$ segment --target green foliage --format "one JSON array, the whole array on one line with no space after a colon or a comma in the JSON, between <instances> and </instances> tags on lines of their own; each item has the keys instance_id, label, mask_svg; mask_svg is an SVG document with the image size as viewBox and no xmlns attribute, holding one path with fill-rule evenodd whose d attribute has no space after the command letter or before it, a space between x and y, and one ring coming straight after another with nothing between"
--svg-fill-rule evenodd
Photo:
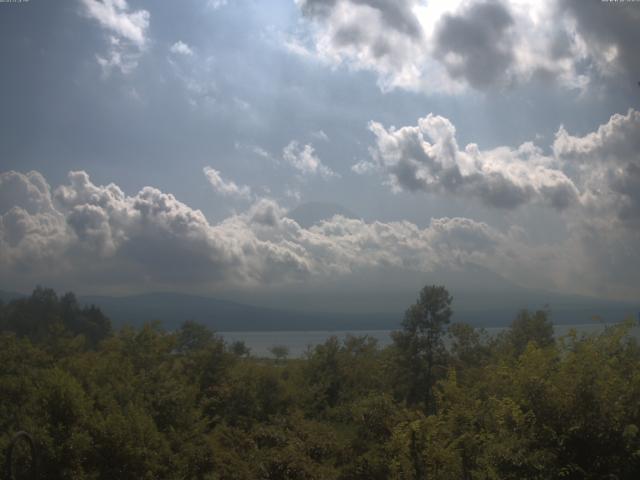
<instances>
[{"instance_id":1,"label":"green foliage","mask_svg":"<svg viewBox=\"0 0 640 480\"><path fill-rule=\"evenodd\" d=\"M503 343L505 348L508 349L510 354L517 356L521 355L525 350L529 343L533 343L539 347L548 347L554 343L553 330L553 325L550 319L550 312L547 310L539 310L532 314L527 310L522 310L513 321L509 329L502 334L498 341Z\"/></svg>"},{"instance_id":2,"label":"green foliage","mask_svg":"<svg viewBox=\"0 0 640 480\"><path fill-rule=\"evenodd\" d=\"M269 350L270 352L277 360L282 361L286 359L289 355L289 349L287 346L281 345L273 345Z\"/></svg>"},{"instance_id":3,"label":"green foliage","mask_svg":"<svg viewBox=\"0 0 640 480\"><path fill-rule=\"evenodd\" d=\"M304 359L277 360L249 357L245 348L231 346L202 326L189 321L173 333L153 324L94 335L91 325L102 325L101 316L79 306L71 294L58 298L51 290L39 289L29 298L0 306L0 450L4 451L15 431L28 430L38 442L42 479L319 479L353 480L414 479L640 479L640 348L627 322L590 336L573 333L555 341L547 312L520 312L510 328L495 340L465 324L449 325L447 349L444 340L452 299L442 287L427 287L409 311L392 347L381 349L371 337L332 338L310 350Z\"/></svg>"},{"instance_id":4,"label":"green foliage","mask_svg":"<svg viewBox=\"0 0 640 480\"><path fill-rule=\"evenodd\" d=\"M443 339L445 332L445 326L449 323L452 312L451 308L452 298L443 286L426 286L420 292L417 302L408 309L402 324L403 329L392 334L395 347L398 367L398 378L403 378L406 389L404 396L409 405L424 404L425 412L434 413L436 408L433 387L438 375L438 368L442 372L445 362L445 351Z\"/></svg>"},{"instance_id":5,"label":"green foliage","mask_svg":"<svg viewBox=\"0 0 640 480\"><path fill-rule=\"evenodd\" d=\"M239 341L233 341L230 347L232 353L239 357L247 357L251 354L251 349L246 345L244 341L237 340Z\"/></svg>"},{"instance_id":6,"label":"green foliage","mask_svg":"<svg viewBox=\"0 0 640 480\"><path fill-rule=\"evenodd\" d=\"M59 298L53 290L37 287L30 297L11 301L5 306L0 306L2 313L0 317L0 330L14 332L17 336L26 337L37 343L50 343L62 336L71 337L82 336L93 349L102 340L111 334L111 322L96 306L80 307L73 293L68 293Z\"/></svg>"},{"instance_id":7,"label":"green foliage","mask_svg":"<svg viewBox=\"0 0 640 480\"><path fill-rule=\"evenodd\" d=\"M323 344L317 346L308 354L306 362L303 367L302 393L309 407L309 411L314 414L324 415L342 405L343 406L368 394L385 390L384 364L376 340L370 337L359 337L347 336L342 345L336 336L330 338Z\"/></svg>"}]
</instances>

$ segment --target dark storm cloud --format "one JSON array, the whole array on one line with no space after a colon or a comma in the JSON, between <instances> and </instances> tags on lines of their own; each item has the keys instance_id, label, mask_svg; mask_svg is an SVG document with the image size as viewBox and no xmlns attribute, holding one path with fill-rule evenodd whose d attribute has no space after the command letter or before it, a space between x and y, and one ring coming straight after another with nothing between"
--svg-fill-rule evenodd
<instances>
[{"instance_id":1,"label":"dark storm cloud","mask_svg":"<svg viewBox=\"0 0 640 480\"><path fill-rule=\"evenodd\" d=\"M597 0L566 0L560 4L562 9L576 20L578 33L586 40L588 51L607 68L620 68L627 77L636 82L640 79L640 55L638 55L638 49L640 45L640 10L637 3L631 2L604 2ZM607 59L608 55L613 55L613 61ZM608 75L615 72L603 72ZM610 62L614 64L607 67Z\"/></svg>"},{"instance_id":2,"label":"dark storm cloud","mask_svg":"<svg viewBox=\"0 0 640 480\"><path fill-rule=\"evenodd\" d=\"M509 12L502 4L491 2L475 4L458 15L444 15L436 29L434 51L434 56L444 64L449 74L454 78L463 78L471 85L477 88L485 88L491 85L505 82L510 67L514 60L513 41L510 37L510 28L515 23Z\"/></svg>"},{"instance_id":3,"label":"dark storm cloud","mask_svg":"<svg viewBox=\"0 0 640 480\"><path fill-rule=\"evenodd\" d=\"M398 88L416 91L458 93L468 86L480 91L504 91L505 87L527 88L542 85L567 91L582 92L605 84L612 85L620 79L639 78L640 61L635 49L640 39L640 33L636 27L640 20L640 9L632 2L612 2L567 0L563 2L524 0L513 2L497 0L476 0L441 2L350 0L297 0L301 13L314 21L316 28L312 33L314 48L308 49L308 33L297 52L311 53L332 64L345 64L358 69L376 72L380 87L385 91Z\"/></svg>"}]
</instances>

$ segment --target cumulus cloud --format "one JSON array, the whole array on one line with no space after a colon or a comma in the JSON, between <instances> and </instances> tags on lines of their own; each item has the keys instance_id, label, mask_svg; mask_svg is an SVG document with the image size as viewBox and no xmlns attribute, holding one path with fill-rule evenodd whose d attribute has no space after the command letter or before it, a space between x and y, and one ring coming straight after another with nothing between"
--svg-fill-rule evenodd
<instances>
[{"instance_id":1,"label":"cumulus cloud","mask_svg":"<svg viewBox=\"0 0 640 480\"><path fill-rule=\"evenodd\" d=\"M130 10L127 0L80 0L83 8L82 13L87 17L97 22L108 33L109 48L106 55L95 55L104 72L108 73L114 69L120 70L124 74L129 73L137 67L138 61L148 42L147 31L149 26L150 14L146 9Z\"/></svg>"},{"instance_id":2,"label":"cumulus cloud","mask_svg":"<svg viewBox=\"0 0 640 480\"><path fill-rule=\"evenodd\" d=\"M618 114L613 115L606 124L601 125L597 130L580 137L571 135L562 126L557 132L553 146L553 150L555 157L573 171L581 186L582 194L582 203L588 208L603 214L610 214L621 221L624 226L636 228L640 227L640 111L630 109L626 115Z\"/></svg>"},{"instance_id":3,"label":"cumulus cloud","mask_svg":"<svg viewBox=\"0 0 640 480\"><path fill-rule=\"evenodd\" d=\"M304 15L318 27L313 38L313 50L321 59L334 64L346 63L358 69L372 70L380 73L380 85L384 90L399 86L409 87L421 73L424 56L421 46L423 34L422 27L413 12L415 2L411 0L392 1L382 0L295 0ZM296 51L307 51L297 47ZM298 42L289 42L298 46Z\"/></svg>"},{"instance_id":4,"label":"cumulus cloud","mask_svg":"<svg viewBox=\"0 0 640 480\"><path fill-rule=\"evenodd\" d=\"M177 55L193 56L194 53L190 46L182 41L176 41L170 48L170 52Z\"/></svg>"},{"instance_id":5,"label":"cumulus cloud","mask_svg":"<svg viewBox=\"0 0 640 480\"><path fill-rule=\"evenodd\" d=\"M9 171L0 174L0 247L0 261L6 264L10 262L17 267L29 271L45 266L61 245L65 244L67 240L64 224L64 216L54 208L49 185L40 173L32 171L25 174Z\"/></svg>"},{"instance_id":6,"label":"cumulus cloud","mask_svg":"<svg viewBox=\"0 0 640 480\"><path fill-rule=\"evenodd\" d=\"M40 173L3 172L0 177L0 281L29 288L39 282L63 282L70 287L89 284L95 289L144 287L150 289L198 288L207 290L291 284L373 272L399 271L428 272L446 268L459 269L469 265L480 265L516 281L530 278L534 285L602 295L635 296L640 282L640 255L636 246L640 240L640 224L629 219L638 194L612 174L620 165L633 170L640 163L633 145L637 140L620 133L633 130L639 114L634 111L614 117L594 133L576 137L560 129L556 138L554 162L565 162L576 170L575 184L580 193L567 220L568 237L553 244L530 243L525 232L516 227L503 231L470 218L433 218L424 228L407 221L369 222L337 215L305 229L287 215L286 211L275 200L260 198L242 213L234 214L218 223L210 223L202 212L155 188L149 186L130 196L115 184L96 185L84 171L71 172L65 185L52 189ZM436 142L429 147L415 145L437 158L435 151L447 149ZM527 172L523 177L540 198L545 198ZM587 166L598 171L598 188L594 188ZM448 167L431 167L434 180ZM460 166L463 191L468 170ZM438 121L446 134L446 122ZM449 155L460 155L454 148Z\"/></svg>"},{"instance_id":7,"label":"cumulus cloud","mask_svg":"<svg viewBox=\"0 0 640 480\"><path fill-rule=\"evenodd\" d=\"M339 175L321 162L313 146L309 144L301 145L295 141L291 141L288 145L284 147L282 157L285 162L293 167L302 175L306 176L319 175L325 178L338 177Z\"/></svg>"},{"instance_id":8,"label":"cumulus cloud","mask_svg":"<svg viewBox=\"0 0 640 480\"><path fill-rule=\"evenodd\" d=\"M561 170L555 168L552 160L542 154L541 150L531 143L526 143L514 150L507 147L501 147L490 150L482 150L475 144L469 144L462 150L457 144L455 128L449 120L443 117L430 114L419 120L417 126L387 129L379 123L371 121L369 128L377 139L373 153L374 164L360 163L352 167L356 173L363 173L376 167L387 176L387 181L394 191L418 191L440 193L477 198L487 205L502 208L513 208L532 202L550 205L560 211L578 200L578 191L572 180Z\"/></svg>"},{"instance_id":9,"label":"cumulus cloud","mask_svg":"<svg viewBox=\"0 0 640 480\"><path fill-rule=\"evenodd\" d=\"M560 127L548 155L529 142L517 148L501 147L485 151L473 144L459 148L453 125L445 118L431 115L419 120L417 125L395 129L371 123L376 141L372 163L393 188L467 196L495 207L512 208L529 203L547 204L559 211L566 225L566 237L549 244L531 243L526 232L514 227L504 232L485 223L467 218L434 218L424 228L407 221L371 222L337 216L303 229L275 200L260 198L242 212L213 225L202 212L151 186L129 196L117 184L96 185L84 171L70 172L67 183L53 190L39 172L5 172L0 174L0 280L29 287L39 282L69 280L68 286L90 284L99 287L145 285L149 288L226 288L283 284L391 269L428 273L442 267L458 268L468 264L480 265L514 280L529 279L538 287L555 287L567 291L629 298L637 295L640 282L640 137L640 112L631 109L625 114L617 114L592 132L577 136ZM215 187L231 195L248 193L211 168L205 170Z\"/></svg>"},{"instance_id":10,"label":"cumulus cloud","mask_svg":"<svg viewBox=\"0 0 640 480\"><path fill-rule=\"evenodd\" d=\"M216 192L224 196L231 196L248 199L251 198L251 188L245 185L240 186L230 180L224 180L221 176L219 171L208 166L203 168L203 172L209 182Z\"/></svg>"},{"instance_id":11,"label":"cumulus cloud","mask_svg":"<svg viewBox=\"0 0 640 480\"><path fill-rule=\"evenodd\" d=\"M520 0L516 2L497 0L435 0L424 3L414 0L389 1L383 0L295 0L302 15L311 25L311 34L287 39L286 44L290 51L309 57L314 56L331 65L345 65L351 68L375 72L382 90L398 88L420 91L457 92L468 86L481 90L501 88L540 79L555 81L566 88L584 90L592 78L629 72L638 76L638 57L634 54L638 39L637 21L639 13L632 4L621 7L603 2L568 1L559 3L548 0Z\"/></svg>"},{"instance_id":12,"label":"cumulus cloud","mask_svg":"<svg viewBox=\"0 0 640 480\"><path fill-rule=\"evenodd\" d=\"M147 186L133 196L126 195L116 184L95 185L84 171L70 172L68 183L52 191L39 173L8 172L0 174L0 194L9 201L0 218L0 271L3 277L42 281L55 271L56 278L89 279L98 286L140 284L169 288L177 285L244 286L284 283L311 278L351 273L366 268L385 268L391 266L420 271L439 265L469 261L479 261L501 248L507 237L484 224L467 219L447 218L433 220L427 228L420 228L410 222L370 223L338 216L306 229L286 216L286 211L273 200L260 199L244 213L234 215L217 224L211 224L200 211L191 208L171 195Z\"/></svg>"},{"instance_id":13,"label":"cumulus cloud","mask_svg":"<svg viewBox=\"0 0 640 480\"><path fill-rule=\"evenodd\" d=\"M5 213L9 206L18 205L30 214L41 213L48 213L54 211L51 199L50 187L44 178L39 172L32 171L25 174L14 172L7 172L0 175L0 213Z\"/></svg>"},{"instance_id":14,"label":"cumulus cloud","mask_svg":"<svg viewBox=\"0 0 640 480\"><path fill-rule=\"evenodd\" d=\"M481 201L487 206L512 209L529 204L547 205L560 212L565 223L568 237L563 244L536 249L527 248L496 269L505 272L517 265L524 271L540 271L533 264L538 262L564 282L580 284L582 293L630 296L637 295L640 282L640 253L636 247L640 242L640 112L631 108L626 114L616 114L594 131L580 136L571 134L563 127L559 127L548 155L529 141L514 149L504 146L484 151L475 144L459 147L456 140L454 126L445 118L432 115L419 119L418 125L387 129L379 123L372 122L369 127L376 137L371 162L360 162L351 168L358 173L379 172L394 191L441 193ZM525 267L514 259L518 258L537 258Z\"/></svg>"}]
</instances>

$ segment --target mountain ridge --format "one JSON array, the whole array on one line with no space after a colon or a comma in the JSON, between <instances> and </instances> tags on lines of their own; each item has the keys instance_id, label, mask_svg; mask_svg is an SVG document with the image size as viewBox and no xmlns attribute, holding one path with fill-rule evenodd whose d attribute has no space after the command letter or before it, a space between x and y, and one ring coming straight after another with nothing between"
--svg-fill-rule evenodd
<instances>
[{"instance_id":1,"label":"mountain ridge","mask_svg":"<svg viewBox=\"0 0 640 480\"><path fill-rule=\"evenodd\" d=\"M230 300L191 294L172 292L150 292L141 294L120 296L92 295L77 295L81 304L98 306L112 321L116 327L126 325L138 326L150 321L159 321L164 328L173 329L185 321L192 320L202 323L216 331L328 331L385 330L398 328L405 310L398 309L397 313L387 312L345 312L301 311L273 308ZM473 299L462 295L462 304L456 308L455 299L453 321L463 321L479 327L503 326L508 324L522 308L536 309L544 308L543 300L547 298L553 321L558 324L573 324L588 323L598 316L604 322L622 321L628 315L636 316L640 310L635 303L592 299L585 297L547 294L538 298L539 293L529 291L529 298L514 299L510 295L507 302L498 303L499 298L488 299L486 294L482 294L485 306L479 306ZM6 302L26 295L15 292L0 291L0 299Z\"/></svg>"}]
</instances>

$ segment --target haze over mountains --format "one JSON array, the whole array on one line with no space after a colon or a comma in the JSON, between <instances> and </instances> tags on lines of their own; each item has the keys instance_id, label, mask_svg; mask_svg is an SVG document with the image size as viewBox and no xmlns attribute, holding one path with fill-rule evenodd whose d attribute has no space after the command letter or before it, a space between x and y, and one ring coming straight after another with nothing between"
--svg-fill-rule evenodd
<instances>
[{"instance_id":1,"label":"haze over mountains","mask_svg":"<svg viewBox=\"0 0 640 480\"><path fill-rule=\"evenodd\" d=\"M184 292L152 292L125 296L89 295L77 292L80 303L98 305L116 325L140 325L148 321L159 321L165 328L174 329L187 320L198 321L217 331L340 330L382 330L398 328L407 307L413 303L419 289L428 284L445 285L454 297L454 321L463 321L479 327L503 326L509 324L519 310L550 308L555 324L582 324L596 321L617 322L629 316L636 317L640 311L640 303L626 302L528 289L515 284L484 267L467 262L439 267L430 272L421 272L407 268L389 266L383 271L377 268L364 269L344 275L317 279L310 283L267 286L254 289L230 290L211 295L196 295ZM287 216L307 229L338 216L357 220L357 215L337 203L307 202L289 211ZM0 298L5 301L27 294L0 291Z\"/></svg>"},{"instance_id":2,"label":"haze over mountains","mask_svg":"<svg viewBox=\"0 0 640 480\"><path fill-rule=\"evenodd\" d=\"M534 310L549 307L555 324L582 324L600 321L607 323L618 322L630 316L637 317L640 307L638 303L614 301L529 290L512 285L494 274L478 267L461 272L441 271L422 278L423 283L415 283L416 287L405 291L374 288L370 291L340 292L340 284L314 294L299 292L248 295L247 293L232 295L228 298L218 298L180 293L162 292L123 296L78 295L81 304L96 304L117 325L139 325L148 321L160 321L165 328L174 329L186 320L195 320L217 331L340 330L381 330L398 328L406 308L414 301L420 285L439 282L447 285L454 298L454 310L453 321L465 321L477 327L503 326L511 322L518 311L524 308ZM25 294L0 291L0 299L6 302ZM406 271L402 283L408 281Z\"/></svg>"}]
</instances>

